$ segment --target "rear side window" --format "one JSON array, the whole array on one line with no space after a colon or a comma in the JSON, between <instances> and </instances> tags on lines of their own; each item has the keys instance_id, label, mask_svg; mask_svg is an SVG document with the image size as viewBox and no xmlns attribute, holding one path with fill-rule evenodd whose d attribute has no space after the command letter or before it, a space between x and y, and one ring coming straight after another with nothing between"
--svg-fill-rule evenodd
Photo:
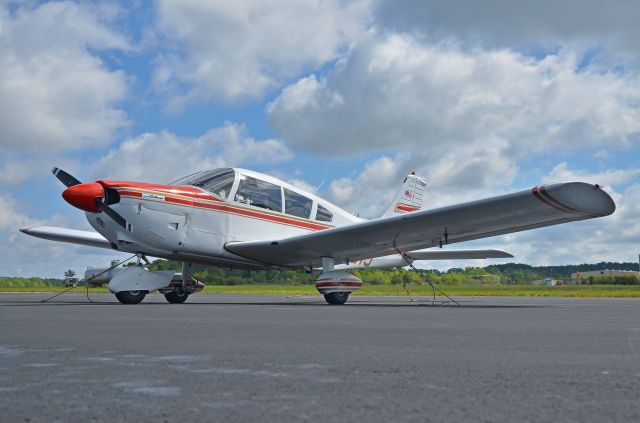
<instances>
[{"instance_id":1,"label":"rear side window","mask_svg":"<svg viewBox=\"0 0 640 423\"><path fill-rule=\"evenodd\" d=\"M290 215L308 219L310 218L312 205L312 200L304 196L284 188L285 202L285 213Z\"/></svg>"},{"instance_id":2,"label":"rear side window","mask_svg":"<svg viewBox=\"0 0 640 423\"><path fill-rule=\"evenodd\" d=\"M331 222L333 217L333 215L329 210L322 206L322 205L318 204L316 216L316 220L321 221Z\"/></svg>"},{"instance_id":3,"label":"rear side window","mask_svg":"<svg viewBox=\"0 0 640 423\"><path fill-rule=\"evenodd\" d=\"M253 206L275 211L280 212L282 211L281 187L258 179L246 176L242 176L239 185L235 198L235 201Z\"/></svg>"}]
</instances>

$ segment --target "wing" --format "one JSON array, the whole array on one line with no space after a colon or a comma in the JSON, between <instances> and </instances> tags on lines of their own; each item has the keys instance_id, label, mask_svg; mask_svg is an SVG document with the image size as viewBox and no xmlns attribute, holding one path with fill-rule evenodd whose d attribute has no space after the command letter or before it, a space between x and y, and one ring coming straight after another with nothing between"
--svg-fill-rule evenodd
<instances>
[{"instance_id":1,"label":"wing","mask_svg":"<svg viewBox=\"0 0 640 423\"><path fill-rule=\"evenodd\" d=\"M445 260L468 259L506 258L511 258L515 257L511 254L502 250L492 249L477 249L455 250L449 250L431 249L429 250L423 250L406 252L405 254L410 258L414 260Z\"/></svg>"},{"instance_id":2,"label":"wing","mask_svg":"<svg viewBox=\"0 0 640 423\"><path fill-rule=\"evenodd\" d=\"M580 182L573 182L538 187L502 196L431 210L414 212L330 229L305 235L288 238L254 242L238 242L226 244L225 248L232 253L267 264L286 267L318 267L322 257L333 257L336 263L347 263L369 258L394 254L437 246L442 244L455 243L609 215L615 211L615 203L599 186Z\"/></svg>"},{"instance_id":3,"label":"wing","mask_svg":"<svg viewBox=\"0 0 640 423\"><path fill-rule=\"evenodd\" d=\"M112 249L110 242L101 235L96 232L86 231L55 227L43 226L31 227L21 228L20 231L24 233L32 236L49 240L65 242L89 246Z\"/></svg>"}]
</instances>

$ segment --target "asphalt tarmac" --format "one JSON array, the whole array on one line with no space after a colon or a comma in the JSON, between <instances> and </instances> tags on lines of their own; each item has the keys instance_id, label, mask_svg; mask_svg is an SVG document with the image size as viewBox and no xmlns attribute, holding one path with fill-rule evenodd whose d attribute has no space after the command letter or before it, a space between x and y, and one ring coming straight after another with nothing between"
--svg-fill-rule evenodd
<instances>
[{"instance_id":1,"label":"asphalt tarmac","mask_svg":"<svg viewBox=\"0 0 640 423\"><path fill-rule=\"evenodd\" d=\"M94 304L81 295L67 294L45 305L39 302L47 294L0 294L0 421L322 421L382 421L591 422L640 421L640 299L460 298L461 306L433 306L425 299L410 304L405 298L351 298L346 306L328 306L321 297L242 296L197 294L182 305L168 305L160 295L150 295L140 306L119 305L111 295L93 295Z\"/></svg>"}]
</instances>

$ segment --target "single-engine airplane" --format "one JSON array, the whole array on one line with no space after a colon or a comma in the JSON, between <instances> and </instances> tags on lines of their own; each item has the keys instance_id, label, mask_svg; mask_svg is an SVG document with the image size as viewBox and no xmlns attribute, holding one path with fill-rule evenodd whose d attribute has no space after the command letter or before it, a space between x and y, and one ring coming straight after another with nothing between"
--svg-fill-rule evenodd
<instances>
[{"instance_id":1,"label":"single-engine airplane","mask_svg":"<svg viewBox=\"0 0 640 423\"><path fill-rule=\"evenodd\" d=\"M197 172L166 185L110 180L83 183L65 171L55 168L51 171L68 188L61 194L67 202L84 212L89 223L97 232L43 226L22 228L22 232L36 237L133 253L144 259L147 255L183 262L181 277L170 271L151 272L142 266L124 267L110 280L108 288L124 304L140 303L147 293L158 290L172 303L183 303L189 295L202 289L202 284L191 278L193 263L223 267L247 269L290 269L310 272L320 270L315 286L329 304L345 304L350 293L361 287L364 282L344 270L370 267L404 267L416 260L433 260L514 257L502 250L461 250L433 249L444 245L609 215L616 210L611 197L597 185L575 182L536 186L528 190L442 208L423 210L426 181L412 173L405 178L392 203L380 218L365 221L319 197L271 176L239 168L226 168Z\"/></svg>"}]
</instances>

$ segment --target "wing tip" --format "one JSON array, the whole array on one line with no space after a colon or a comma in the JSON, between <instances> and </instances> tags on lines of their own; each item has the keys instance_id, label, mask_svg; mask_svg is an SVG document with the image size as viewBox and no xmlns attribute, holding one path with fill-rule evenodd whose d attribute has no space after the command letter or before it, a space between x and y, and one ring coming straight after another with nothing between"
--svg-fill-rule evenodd
<instances>
[{"instance_id":1,"label":"wing tip","mask_svg":"<svg viewBox=\"0 0 640 423\"><path fill-rule=\"evenodd\" d=\"M28 227L19 228L19 231L23 233L28 234L31 232L29 231L35 227L31 226L26 226Z\"/></svg>"},{"instance_id":2,"label":"wing tip","mask_svg":"<svg viewBox=\"0 0 640 423\"><path fill-rule=\"evenodd\" d=\"M516 257L512 254L506 251L498 249L494 249L496 250L492 250L496 253L496 257L493 258L512 258Z\"/></svg>"},{"instance_id":3,"label":"wing tip","mask_svg":"<svg viewBox=\"0 0 640 423\"><path fill-rule=\"evenodd\" d=\"M603 189L601 185L578 181L553 184L542 186L542 188L546 188L547 196L553 204L560 205L563 209L575 212L589 214L593 217L603 217L608 216L614 213L616 209L616 204L612 197Z\"/></svg>"}]
</instances>

